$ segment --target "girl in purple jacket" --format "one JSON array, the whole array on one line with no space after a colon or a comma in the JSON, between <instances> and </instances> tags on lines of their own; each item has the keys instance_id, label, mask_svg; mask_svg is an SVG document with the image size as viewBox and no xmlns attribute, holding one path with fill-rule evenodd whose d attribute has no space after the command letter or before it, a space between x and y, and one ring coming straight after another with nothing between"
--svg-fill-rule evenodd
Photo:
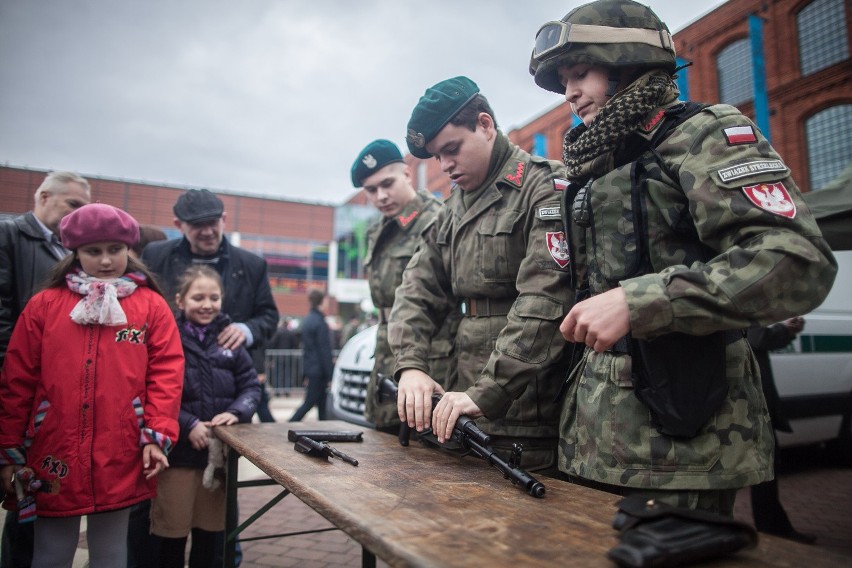
<instances>
[{"instance_id":1,"label":"girl in purple jacket","mask_svg":"<svg viewBox=\"0 0 852 568\"><path fill-rule=\"evenodd\" d=\"M186 361L183 393L179 418L180 433L177 443L169 457L171 467L160 475L157 497L153 500L151 513L152 533L161 538L159 566L183 568L187 537L192 532L192 544L189 561L190 568L212 566L215 538L222 538L225 520L225 493L222 485L210 490L202 484L202 473L208 462L208 450L213 426L250 422L260 398L260 385L250 355L243 346L235 350L221 348L216 341L219 331L231 322L221 311L223 287L218 273L205 265L192 265L182 276L176 296L176 304L181 311L177 319Z\"/></svg>"}]
</instances>

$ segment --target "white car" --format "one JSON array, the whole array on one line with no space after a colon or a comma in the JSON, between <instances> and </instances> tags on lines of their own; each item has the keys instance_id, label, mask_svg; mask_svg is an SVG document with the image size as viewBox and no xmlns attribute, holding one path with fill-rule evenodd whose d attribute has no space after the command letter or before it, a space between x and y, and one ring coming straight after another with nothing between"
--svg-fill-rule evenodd
<instances>
[{"instance_id":1,"label":"white car","mask_svg":"<svg viewBox=\"0 0 852 568\"><path fill-rule=\"evenodd\" d=\"M374 426L364 418L366 390L374 364L375 343L378 326L373 326L360 332L351 338L342 348L337 357L327 403L327 412L330 419L342 420L368 427Z\"/></svg>"}]
</instances>

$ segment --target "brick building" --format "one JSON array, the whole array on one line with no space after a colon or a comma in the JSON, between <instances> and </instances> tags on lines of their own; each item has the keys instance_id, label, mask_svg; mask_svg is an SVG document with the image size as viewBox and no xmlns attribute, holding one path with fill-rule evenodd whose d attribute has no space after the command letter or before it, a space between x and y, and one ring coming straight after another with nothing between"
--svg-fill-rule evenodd
<instances>
[{"instance_id":1,"label":"brick building","mask_svg":"<svg viewBox=\"0 0 852 568\"><path fill-rule=\"evenodd\" d=\"M723 102L735 106L755 121L791 169L802 191L818 189L837 176L852 160L852 67L849 56L852 31L852 2L848 0L731 0L673 34L679 60L692 65L680 71L678 83L684 99L713 103ZM521 127L508 132L509 139L528 151L561 161L563 135L572 123L570 107L554 96L554 107ZM408 155L407 160L415 173L418 185L448 194L450 184L435 160L420 160ZM530 77L530 88L537 88ZM664 21L666 14L657 13Z\"/></svg>"},{"instance_id":2,"label":"brick building","mask_svg":"<svg viewBox=\"0 0 852 568\"><path fill-rule=\"evenodd\" d=\"M326 288L328 282L329 246L334 237L335 206L248 196L215 191L224 203L226 215L225 230L230 240L243 248L266 258L269 265L270 281L279 311L282 315L301 316L308 312L306 293L310 287ZM172 207L180 194L189 188L87 176L83 174L90 183L92 200L110 204L126 210L143 225L153 225L165 231L170 238L181 235L173 223ZM32 209L34 194L48 171L10 167L0 167L0 213L17 215Z\"/></svg>"}]
</instances>

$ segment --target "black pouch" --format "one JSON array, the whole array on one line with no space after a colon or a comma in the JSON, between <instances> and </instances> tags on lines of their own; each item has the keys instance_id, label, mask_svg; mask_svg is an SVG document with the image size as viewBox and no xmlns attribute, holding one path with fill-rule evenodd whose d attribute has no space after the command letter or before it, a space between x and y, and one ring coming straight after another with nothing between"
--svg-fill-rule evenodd
<instances>
[{"instance_id":1,"label":"black pouch","mask_svg":"<svg viewBox=\"0 0 852 568\"><path fill-rule=\"evenodd\" d=\"M630 497L618 502L619 509L612 526L620 531L619 543L609 551L606 556L620 566L633 568L681 566L734 554L739 550L756 547L758 539L757 532L749 525L724 516L702 511L680 508L635 497Z\"/></svg>"},{"instance_id":2,"label":"black pouch","mask_svg":"<svg viewBox=\"0 0 852 568\"><path fill-rule=\"evenodd\" d=\"M726 377L726 349L728 333L721 331L705 336L696 336L679 333L671 333L649 341L632 339L631 347L633 392L651 411L653 425L664 434L674 437L693 437L717 410L727 395L728 389Z\"/></svg>"}]
</instances>

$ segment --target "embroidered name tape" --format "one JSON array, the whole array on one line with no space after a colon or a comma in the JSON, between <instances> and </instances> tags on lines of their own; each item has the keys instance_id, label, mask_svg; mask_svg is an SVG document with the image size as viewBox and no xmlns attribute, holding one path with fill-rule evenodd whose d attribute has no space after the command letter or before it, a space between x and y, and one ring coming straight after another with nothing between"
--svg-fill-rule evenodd
<instances>
[{"instance_id":1,"label":"embroidered name tape","mask_svg":"<svg viewBox=\"0 0 852 568\"><path fill-rule=\"evenodd\" d=\"M729 167L718 170L717 172L721 181L726 182L766 172L772 172L787 171L787 168L781 160L756 160L749 162Z\"/></svg>"},{"instance_id":2,"label":"embroidered name tape","mask_svg":"<svg viewBox=\"0 0 852 568\"><path fill-rule=\"evenodd\" d=\"M561 205L555 205L553 206L548 206L540 207L537 212L537 217L543 220L550 219L554 219L561 220Z\"/></svg>"}]
</instances>

